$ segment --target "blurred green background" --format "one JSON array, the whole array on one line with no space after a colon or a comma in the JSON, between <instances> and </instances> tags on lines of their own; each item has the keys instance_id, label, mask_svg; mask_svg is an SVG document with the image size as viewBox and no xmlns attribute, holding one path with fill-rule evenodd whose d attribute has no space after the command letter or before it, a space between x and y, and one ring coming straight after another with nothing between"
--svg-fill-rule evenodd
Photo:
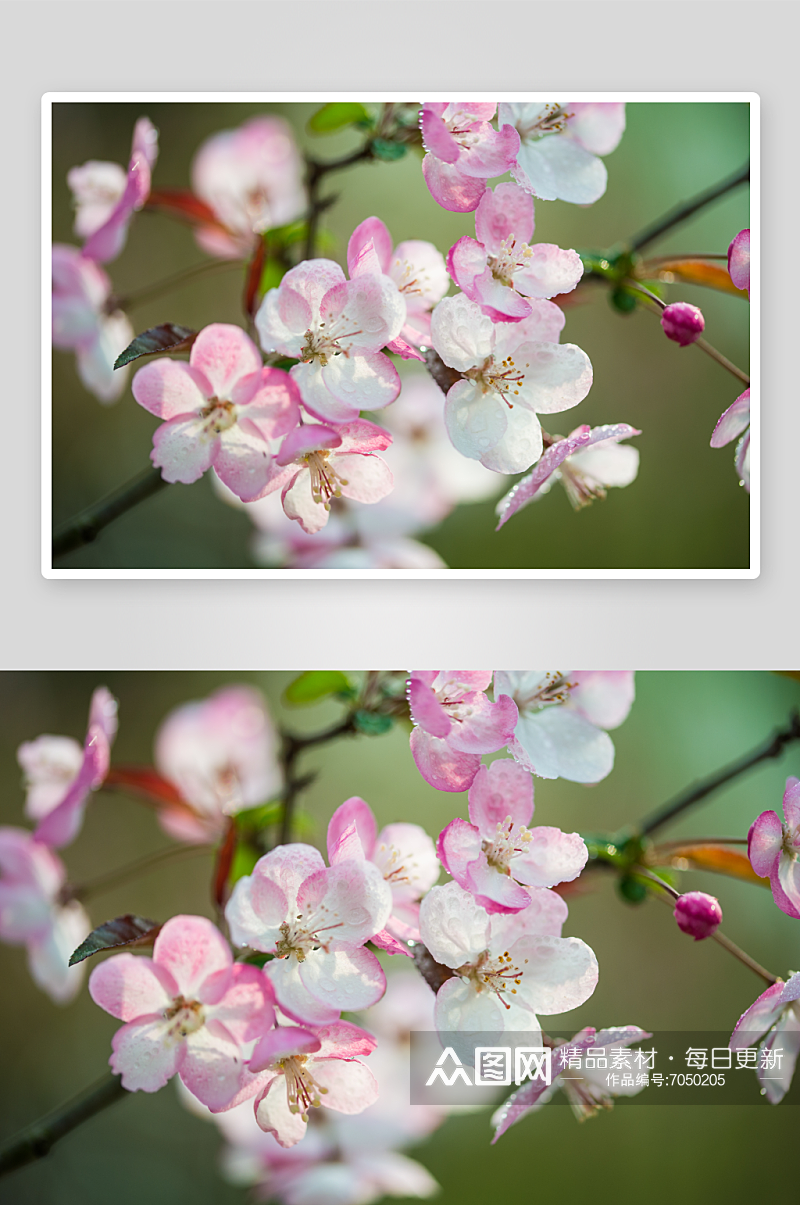
<instances>
[{"instance_id":1,"label":"blurred green background","mask_svg":"<svg viewBox=\"0 0 800 1205\"><path fill-rule=\"evenodd\" d=\"M629 422L640 429L641 470L636 483L575 515L561 489L525 510L496 535L492 501L462 506L423 538L454 568L732 568L749 566L749 501L733 473L733 448L713 451L708 442L718 417L741 391L735 379L695 348L681 348L665 339L656 318L642 311L625 318L611 309L603 287L588 285L569 308L563 340L579 344L592 359L595 383L586 402L555 420L554 433L564 434L580 423ZM628 128L617 150L606 159L610 181L605 196L587 210L561 202L536 202L536 240L583 249L602 249L630 236L678 202L715 183L742 166L749 154L749 105L736 103L638 103L627 105ZM145 112L160 130L160 154L153 187L188 188L192 158L205 137L264 111L281 113L293 123L300 143L321 158L335 158L359 144L352 130L327 137L307 137L304 125L316 106L304 104L58 103L53 108L54 241L75 243L66 174L70 167L93 158L127 164L134 121ZM173 486L116 521L95 544L58 560L62 568L252 568L249 546L251 525L246 515L220 503L207 476L192 486ZM156 420L134 402L129 388L116 405L104 408L79 384L71 353L55 353L53 389L53 493L55 526L147 467ZM372 213L384 219L396 241L423 237L445 253L462 234L474 235L474 216L450 214L435 204L424 183L416 153L396 163L360 164L328 180L328 190L341 196L326 218L341 262L354 226ZM117 292L140 288L204 259L189 229L161 215L141 214L134 221L124 253L109 268ZM198 328L214 320L241 324L241 270L222 270L130 311L137 332L167 320ZM749 224L749 189L738 189L651 248L650 254L724 253L734 235ZM680 284L668 289L668 300L685 300L703 307L708 340L747 371L749 308L742 299Z\"/></svg>"},{"instance_id":2,"label":"blurred green background","mask_svg":"<svg viewBox=\"0 0 800 1205\"><path fill-rule=\"evenodd\" d=\"M768 1199L781 1205L797 1201L797 1175L792 1156L798 1117L793 1107L637 1107L631 1104L579 1126L567 1108L550 1107L516 1127L492 1148L487 1112L453 1119L412 1153L442 1184L441 1205L483 1205L494 1198L661 1205ZM537 780L535 823L589 831L611 829L635 820L685 787L754 747L800 702L800 682L768 673L652 673L638 674L636 704L615 737L616 767L597 787ZM632 1023L651 1029L730 1029L763 988L760 980L713 942L694 943L678 931L665 907L654 900L636 907L622 902L609 879L592 892L571 897L566 933L579 935L595 949L600 963L600 985L585 1006L558 1018L558 1031ZM47 1159L3 1181L2 1200L10 1205L163 1205L225 1205L245 1199L216 1175L218 1140L208 1124L186 1113L170 1086L152 1097L141 1093L114 1106L64 1140ZM288 712L279 700L292 674L114 673L22 673L0 675L0 775L3 824L21 825L23 796L14 752L20 742L47 731L82 739L91 690L104 682L120 700L120 729L113 753L117 763L150 761L154 733L168 709L234 681L250 681L266 691L275 718L300 730L317 730L336 720L341 710L333 703ZM2 1000L2 1135L7 1137L103 1074L117 1022L94 1006L85 990L72 1005L60 1010L31 984L20 949L0 947L0 996ZM439 793L426 784L412 763L406 729L398 726L384 736L350 739L306 754L300 768L320 770L306 801L320 845L332 810L352 793L364 796L383 823L398 819L422 823L433 836L455 815L465 815L466 797ZM712 891L722 902L726 933L777 975L798 967L800 926L776 908L768 890L707 874L684 874L682 888ZM168 845L150 810L120 796L97 794L82 832L65 853L72 881L79 882ZM665 836L743 836L757 813L779 808L786 776L800 771L800 750L795 745L777 762L766 762L666 832ZM210 856L201 855L109 891L89 904L95 923L127 911L162 919L178 911L211 914L208 890Z\"/></svg>"}]
</instances>

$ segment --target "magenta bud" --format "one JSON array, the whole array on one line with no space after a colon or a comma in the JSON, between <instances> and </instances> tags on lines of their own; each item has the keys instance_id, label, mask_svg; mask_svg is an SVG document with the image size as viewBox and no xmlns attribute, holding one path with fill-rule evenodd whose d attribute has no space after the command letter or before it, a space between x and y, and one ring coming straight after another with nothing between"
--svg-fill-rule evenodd
<instances>
[{"instance_id":1,"label":"magenta bud","mask_svg":"<svg viewBox=\"0 0 800 1205\"><path fill-rule=\"evenodd\" d=\"M717 899L703 892L691 892L682 895L677 899L673 915L680 929L698 941L713 935L722 921L722 909Z\"/></svg>"},{"instance_id":2,"label":"magenta bud","mask_svg":"<svg viewBox=\"0 0 800 1205\"><path fill-rule=\"evenodd\" d=\"M701 310L697 307L681 301L667 306L663 311L661 317L661 325L667 337L685 347L697 340L704 329L704 320Z\"/></svg>"}]
</instances>

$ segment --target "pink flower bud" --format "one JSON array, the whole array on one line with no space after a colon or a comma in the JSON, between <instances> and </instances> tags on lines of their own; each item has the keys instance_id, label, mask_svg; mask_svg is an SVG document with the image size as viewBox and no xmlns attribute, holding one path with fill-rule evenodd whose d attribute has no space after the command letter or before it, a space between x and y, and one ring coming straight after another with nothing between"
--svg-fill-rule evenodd
<instances>
[{"instance_id":1,"label":"pink flower bud","mask_svg":"<svg viewBox=\"0 0 800 1205\"><path fill-rule=\"evenodd\" d=\"M679 302L667 306L663 311L661 317L661 325L667 337L683 346L693 343L701 334L705 325L703 315L699 308L687 303Z\"/></svg>"},{"instance_id":2,"label":"pink flower bud","mask_svg":"<svg viewBox=\"0 0 800 1205\"><path fill-rule=\"evenodd\" d=\"M698 941L713 935L722 920L722 911L718 899L702 892L692 892L679 896L673 914L680 929Z\"/></svg>"}]
</instances>

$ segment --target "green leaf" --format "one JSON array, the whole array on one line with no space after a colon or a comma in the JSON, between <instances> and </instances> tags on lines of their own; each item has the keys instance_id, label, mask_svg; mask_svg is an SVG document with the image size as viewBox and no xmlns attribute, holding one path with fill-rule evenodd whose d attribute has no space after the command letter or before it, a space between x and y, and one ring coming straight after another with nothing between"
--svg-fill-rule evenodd
<instances>
[{"instance_id":1,"label":"green leaf","mask_svg":"<svg viewBox=\"0 0 800 1205\"><path fill-rule=\"evenodd\" d=\"M258 831L277 822L280 818L283 806L281 800L274 800L253 808L246 809L236 813L234 818L239 832Z\"/></svg>"},{"instance_id":2,"label":"green leaf","mask_svg":"<svg viewBox=\"0 0 800 1205\"><path fill-rule=\"evenodd\" d=\"M643 902L648 894L648 888L644 881L632 875L626 875L619 880L618 885L618 889L621 895L627 902L638 904Z\"/></svg>"},{"instance_id":3,"label":"green leaf","mask_svg":"<svg viewBox=\"0 0 800 1205\"><path fill-rule=\"evenodd\" d=\"M256 951L245 956L237 959L237 962L249 965L253 965L259 968L263 968L267 963L273 959L273 955Z\"/></svg>"},{"instance_id":4,"label":"green leaf","mask_svg":"<svg viewBox=\"0 0 800 1205\"><path fill-rule=\"evenodd\" d=\"M160 923L131 914L127 914L106 922L94 929L72 954L69 960L69 966L78 964L96 953L106 950L127 946L151 946L162 926Z\"/></svg>"},{"instance_id":5,"label":"green leaf","mask_svg":"<svg viewBox=\"0 0 800 1205\"><path fill-rule=\"evenodd\" d=\"M137 336L117 358L114 364L114 369L120 368L141 357L167 352L189 351L197 336L197 331L177 324L166 323L149 329Z\"/></svg>"},{"instance_id":6,"label":"green leaf","mask_svg":"<svg viewBox=\"0 0 800 1205\"><path fill-rule=\"evenodd\" d=\"M318 134L324 134L332 132L357 122L370 122L370 117L363 105L357 102L333 102L325 105L312 116L308 123L308 127L311 132Z\"/></svg>"},{"instance_id":7,"label":"green leaf","mask_svg":"<svg viewBox=\"0 0 800 1205\"><path fill-rule=\"evenodd\" d=\"M291 682L284 692L284 701L290 705L301 706L308 705L333 694L343 694L349 698L352 693L352 687L347 677L340 671L307 671Z\"/></svg>"},{"instance_id":8,"label":"green leaf","mask_svg":"<svg viewBox=\"0 0 800 1205\"><path fill-rule=\"evenodd\" d=\"M261 276L259 287L259 291L262 295L271 289L279 287L283 277L284 273L280 265L276 259L268 259Z\"/></svg>"},{"instance_id":9,"label":"green leaf","mask_svg":"<svg viewBox=\"0 0 800 1205\"><path fill-rule=\"evenodd\" d=\"M393 161L398 160L406 154L407 148L405 144L389 141L381 138L377 138L372 141L371 145L373 153L378 159L385 161Z\"/></svg>"},{"instance_id":10,"label":"green leaf","mask_svg":"<svg viewBox=\"0 0 800 1205\"><path fill-rule=\"evenodd\" d=\"M393 723L392 716L360 710L355 713L354 722L358 731L368 735L380 735L390 730Z\"/></svg>"},{"instance_id":11,"label":"green leaf","mask_svg":"<svg viewBox=\"0 0 800 1205\"><path fill-rule=\"evenodd\" d=\"M228 881L231 887L241 878L251 874L261 855L258 849L247 842L241 841L236 846L228 876Z\"/></svg>"},{"instance_id":12,"label":"green leaf","mask_svg":"<svg viewBox=\"0 0 800 1205\"><path fill-rule=\"evenodd\" d=\"M615 288L610 295L611 306L621 313L628 314L634 311L637 305L637 299L633 293L624 288Z\"/></svg>"}]
</instances>

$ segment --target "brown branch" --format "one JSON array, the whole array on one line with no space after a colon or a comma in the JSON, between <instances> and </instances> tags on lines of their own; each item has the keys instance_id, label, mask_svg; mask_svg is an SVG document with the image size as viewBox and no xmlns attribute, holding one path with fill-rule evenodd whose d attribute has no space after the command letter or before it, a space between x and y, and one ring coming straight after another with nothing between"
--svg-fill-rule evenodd
<instances>
[{"instance_id":1,"label":"brown branch","mask_svg":"<svg viewBox=\"0 0 800 1205\"><path fill-rule=\"evenodd\" d=\"M109 1073L100 1080L64 1105L33 1124L7 1143L0 1151L0 1176L5 1174L47 1155L55 1143L85 1121L117 1101L129 1095L118 1077Z\"/></svg>"}]
</instances>

